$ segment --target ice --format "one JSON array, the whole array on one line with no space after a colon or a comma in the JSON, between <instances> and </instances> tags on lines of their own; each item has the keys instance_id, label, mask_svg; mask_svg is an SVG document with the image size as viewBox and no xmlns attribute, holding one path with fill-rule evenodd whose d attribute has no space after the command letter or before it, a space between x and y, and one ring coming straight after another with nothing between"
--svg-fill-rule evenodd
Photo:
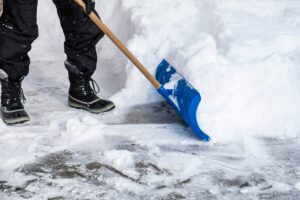
<instances>
[{"instance_id":1,"label":"ice","mask_svg":"<svg viewBox=\"0 0 300 200\"><path fill-rule=\"evenodd\" d=\"M202 129L213 137L210 143L202 143L189 128L183 125L175 111L169 107L146 80L106 37L98 45L99 59L98 68L94 76L101 88L101 97L113 99L117 105L116 111L101 115L90 114L84 111L71 109L67 105L68 80L64 64L63 44L64 38L52 1L39 1L39 17L40 37L34 44L31 53L32 63L29 76L24 80L24 90L27 100L26 108L32 119L31 123L9 127L0 121L0 199L119 199L230 199L234 200L253 199L298 199L300 174L300 139L300 95L299 72L300 52L300 2L293 0L253 0L249 1L227 0L222 1L212 0L113 0L109 1L99 0L97 6L102 18L152 73L164 57L202 94L202 101L198 110L198 118ZM168 87L173 88L175 77Z\"/></svg>"}]
</instances>

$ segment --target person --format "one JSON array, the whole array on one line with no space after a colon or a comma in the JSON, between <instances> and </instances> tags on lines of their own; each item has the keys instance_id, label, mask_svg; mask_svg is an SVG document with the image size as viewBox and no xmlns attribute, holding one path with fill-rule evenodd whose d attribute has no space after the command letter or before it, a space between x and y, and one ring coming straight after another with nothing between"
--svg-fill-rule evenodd
<instances>
[{"instance_id":1,"label":"person","mask_svg":"<svg viewBox=\"0 0 300 200\"><path fill-rule=\"evenodd\" d=\"M2 88L1 93L1 116L4 122L9 125L26 122L30 120L30 118L25 110L23 105L25 98L21 85L23 80L27 76L29 71L30 60L28 53L31 49L31 45L38 36L37 17L37 10L38 0L4 0L3 5L3 12L0 19L0 79ZM96 94L100 91L97 83L91 78L96 68L97 62L96 44L105 34L89 19L88 14L94 11L95 5L94 0L83 0L86 4L86 12L73 0L52 0L56 6L57 11L65 37L64 47L67 58L64 64L67 69L70 83L68 99L68 106L86 110L93 113L101 113L111 110L116 107L113 102L99 98Z\"/></svg>"}]
</instances>

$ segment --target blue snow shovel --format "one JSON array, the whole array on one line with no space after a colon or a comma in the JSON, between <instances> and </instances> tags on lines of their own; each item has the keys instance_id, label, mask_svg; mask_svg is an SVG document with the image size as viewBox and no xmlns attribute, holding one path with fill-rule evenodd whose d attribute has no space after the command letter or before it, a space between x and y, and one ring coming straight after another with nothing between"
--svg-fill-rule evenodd
<instances>
[{"instance_id":1,"label":"blue snow shovel","mask_svg":"<svg viewBox=\"0 0 300 200\"><path fill-rule=\"evenodd\" d=\"M182 75L178 73L174 67L169 64L165 59L159 65L156 72L156 79L126 47L110 30L93 11L89 16L92 21L108 36L111 40L128 58L143 74L152 84L157 90L177 112L181 117L198 136L204 141L209 141L210 137L201 130L198 124L197 119L197 109L201 100L200 94L192 85L188 83ZM85 11L85 7L86 9L85 3L81 0L75 0Z\"/></svg>"}]
</instances>

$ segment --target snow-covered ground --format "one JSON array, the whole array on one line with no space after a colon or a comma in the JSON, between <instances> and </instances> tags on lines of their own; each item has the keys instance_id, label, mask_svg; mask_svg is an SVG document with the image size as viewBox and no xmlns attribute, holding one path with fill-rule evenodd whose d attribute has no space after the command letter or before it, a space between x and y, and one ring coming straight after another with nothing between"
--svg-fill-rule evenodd
<instances>
[{"instance_id":1,"label":"snow-covered ground","mask_svg":"<svg viewBox=\"0 0 300 200\"><path fill-rule=\"evenodd\" d=\"M152 73L162 58L166 58L202 93L202 102L198 110L201 127L212 137L211 143L203 143L187 128L183 126L174 112L169 108L146 80L106 38L99 43L99 65L94 77L100 84L102 97L114 99L118 107L115 111L102 115L95 115L69 108L66 103L68 87L67 74L63 66L63 37L52 1L39 1L39 16L40 36L33 46L31 73L24 82L24 89L27 100L26 107L32 119L30 124L8 127L0 121L0 199L179 199L298 199L300 195L300 104L300 2L296 0L152 0L97 0L97 7L103 19L149 69Z\"/></svg>"}]
</instances>

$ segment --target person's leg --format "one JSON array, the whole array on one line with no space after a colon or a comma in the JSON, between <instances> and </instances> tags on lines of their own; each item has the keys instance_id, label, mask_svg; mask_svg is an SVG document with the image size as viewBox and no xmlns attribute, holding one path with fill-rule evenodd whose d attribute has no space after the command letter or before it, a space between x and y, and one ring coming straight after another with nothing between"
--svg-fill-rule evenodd
<instances>
[{"instance_id":1,"label":"person's leg","mask_svg":"<svg viewBox=\"0 0 300 200\"><path fill-rule=\"evenodd\" d=\"M37 8L37 0L4 0L3 5L3 12L0 19L0 79L2 87L1 96L1 116L4 122L8 124L23 123L21 122L29 121L30 119L22 104L22 99L24 99L23 91L21 87L21 83L24 77L28 74L30 61L27 53L30 51L32 42L38 37L38 30L36 22Z\"/></svg>"},{"instance_id":2,"label":"person's leg","mask_svg":"<svg viewBox=\"0 0 300 200\"><path fill-rule=\"evenodd\" d=\"M74 0L52 0L56 5L62 28L65 35L65 52L67 56L67 61L78 68L81 72L86 73L92 75L96 69L97 61L96 45L100 39L104 36L103 32L95 25L93 23L80 7L76 4Z\"/></svg>"},{"instance_id":3,"label":"person's leg","mask_svg":"<svg viewBox=\"0 0 300 200\"><path fill-rule=\"evenodd\" d=\"M105 35L89 18L84 12L82 8L76 4L74 0L53 0L57 8L57 10L65 36L65 51L67 58L65 65L69 73L70 86L69 93L69 105L72 107L84 109L94 113L101 113L112 109L115 107L112 102L98 98L95 93L95 81L91 78L97 66L97 58L96 45L100 39ZM92 83L92 88L90 83Z\"/></svg>"},{"instance_id":4,"label":"person's leg","mask_svg":"<svg viewBox=\"0 0 300 200\"><path fill-rule=\"evenodd\" d=\"M37 38L38 34L38 28L36 22L37 8L37 4L38 0L4 0L3 5L3 11L2 15L0 19L0 69L7 73L9 78L13 80L19 80L28 74L30 61L28 54L29 50L30 52L32 42Z\"/></svg>"}]
</instances>

